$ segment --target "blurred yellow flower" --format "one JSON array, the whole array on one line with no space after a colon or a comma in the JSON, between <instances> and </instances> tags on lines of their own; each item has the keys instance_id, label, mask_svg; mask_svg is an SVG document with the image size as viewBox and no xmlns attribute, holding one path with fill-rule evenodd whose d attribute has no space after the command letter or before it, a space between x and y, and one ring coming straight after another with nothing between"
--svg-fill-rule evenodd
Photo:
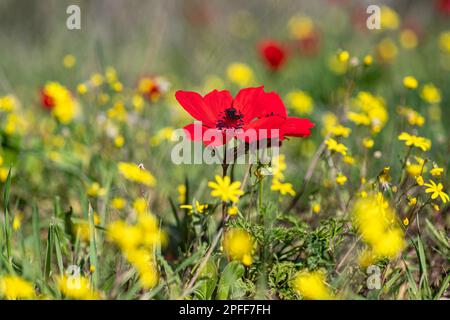
<instances>
[{"instance_id":1,"label":"blurred yellow flower","mask_svg":"<svg viewBox=\"0 0 450 320\"><path fill-rule=\"evenodd\" d=\"M309 114L312 112L313 108L313 100L309 94L301 90L295 90L290 92L289 92L286 98L287 103L289 107L290 107L300 115L305 114Z\"/></svg>"},{"instance_id":2,"label":"blurred yellow flower","mask_svg":"<svg viewBox=\"0 0 450 320\"><path fill-rule=\"evenodd\" d=\"M294 289L303 299L314 300L330 300L335 299L330 289L326 283L326 276L324 272L318 271L312 271L302 270L296 274L293 280L292 285Z\"/></svg>"},{"instance_id":3,"label":"blurred yellow flower","mask_svg":"<svg viewBox=\"0 0 450 320\"><path fill-rule=\"evenodd\" d=\"M391 259L395 257L402 251L406 244L403 235L402 231L396 223L396 215L380 192L376 197L372 195L356 201L352 212L355 226L357 227L363 239L370 247L371 252L376 260L383 258L387 258Z\"/></svg>"},{"instance_id":4,"label":"blurred yellow flower","mask_svg":"<svg viewBox=\"0 0 450 320\"><path fill-rule=\"evenodd\" d=\"M331 130L331 132L334 136L341 137L341 136L346 138L350 135L351 131L351 129L347 127L345 127L341 125L336 125L338 126L334 126Z\"/></svg>"},{"instance_id":5,"label":"blurred yellow flower","mask_svg":"<svg viewBox=\"0 0 450 320\"><path fill-rule=\"evenodd\" d=\"M63 57L63 64L65 68L70 68L74 67L76 63L76 59L74 55L70 54L68 54Z\"/></svg>"},{"instance_id":6,"label":"blurred yellow flower","mask_svg":"<svg viewBox=\"0 0 450 320\"><path fill-rule=\"evenodd\" d=\"M180 208L184 209L188 209L188 214L199 213L201 214L202 213L208 208L208 204L202 204L198 201L196 199L194 207L193 205L181 205Z\"/></svg>"},{"instance_id":7,"label":"blurred yellow flower","mask_svg":"<svg viewBox=\"0 0 450 320\"><path fill-rule=\"evenodd\" d=\"M434 168L430 170L430 174L433 176L439 176L443 173L444 169L439 167L434 167Z\"/></svg>"},{"instance_id":8,"label":"blurred yellow flower","mask_svg":"<svg viewBox=\"0 0 450 320\"><path fill-rule=\"evenodd\" d=\"M446 53L450 53L450 31L444 31L446 32L442 32L439 36L439 45L441 50Z\"/></svg>"},{"instance_id":9,"label":"blurred yellow flower","mask_svg":"<svg viewBox=\"0 0 450 320\"><path fill-rule=\"evenodd\" d=\"M421 91L420 95L423 100L428 103L433 104L437 104L441 102L441 93L439 89L437 87L430 83L424 85Z\"/></svg>"},{"instance_id":10,"label":"blurred yellow flower","mask_svg":"<svg viewBox=\"0 0 450 320\"><path fill-rule=\"evenodd\" d=\"M96 300L100 299L99 293L95 292L91 286L89 278L79 275L74 275L72 276L61 276L57 278L58 287L62 294L67 297L72 299L81 300Z\"/></svg>"},{"instance_id":11,"label":"blurred yellow flower","mask_svg":"<svg viewBox=\"0 0 450 320\"><path fill-rule=\"evenodd\" d=\"M25 299L33 299L35 296L35 291L33 285L29 282L18 276L10 275L2 275L0 278L0 297L10 300Z\"/></svg>"},{"instance_id":12,"label":"blurred yellow flower","mask_svg":"<svg viewBox=\"0 0 450 320\"><path fill-rule=\"evenodd\" d=\"M431 146L431 141L428 139L419 136L411 135L410 134L406 132L402 132L397 138L401 141L405 141L405 145L411 147L416 147L421 149L424 151L430 150Z\"/></svg>"},{"instance_id":13,"label":"blurred yellow flower","mask_svg":"<svg viewBox=\"0 0 450 320\"><path fill-rule=\"evenodd\" d=\"M301 39L309 36L314 30L314 25L313 21L310 17L299 14L290 18L288 22L288 26L289 32L291 37L295 39Z\"/></svg>"},{"instance_id":14,"label":"blurred yellow flower","mask_svg":"<svg viewBox=\"0 0 450 320\"><path fill-rule=\"evenodd\" d=\"M271 190L275 191L279 191L281 194L282 195L288 195L295 196L296 192L295 192L291 183L283 183L279 181L280 180L274 178L272 181L271 188Z\"/></svg>"},{"instance_id":15,"label":"blurred yellow flower","mask_svg":"<svg viewBox=\"0 0 450 320\"><path fill-rule=\"evenodd\" d=\"M254 76L253 71L247 64L235 62L236 63L231 63L227 68L227 75L230 81L231 81L241 87L246 87L251 85L254 81Z\"/></svg>"},{"instance_id":16,"label":"blurred yellow flower","mask_svg":"<svg viewBox=\"0 0 450 320\"><path fill-rule=\"evenodd\" d=\"M246 266L250 266L253 261L252 257L252 253L254 246L254 242L253 238L249 233L242 229L233 228L226 231L224 236L223 245L223 249L228 258L232 260L237 260L242 262Z\"/></svg>"},{"instance_id":17,"label":"blurred yellow flower","mask_svg":"<svg viewBox=\"0 0 450 320\"><path fill-rule=\"evenodd\" d=\"M416 34L413 30L409 29L406 29L401 31L399 39L401 44L403 48L408 49L413 49L417 47L418 43L418 38Z\"/></svg>"},{"instance_id":18,"label":"blurred yellow flower","mask_svg":"<svg viewBox=\"0 0 450 320\"><path fill-rule=\"evenodd\" d=\"M336 183L340 185L344 185L347 181L348 179L344 174L340 173L338 173L336 177Z\"/></svg>"},{"instance_id":19,"label":"blurred yellow flower","mask_svg":"<svg viewBox=\"0 0 450 320\"><path fill-rule=\"evenodd\" d=\"M106 189L101 187L99 183L98 182L94 182L90 184L87 189L87 194L92 197L100 197L105 195L106 193Z\"/></svg>"},{"instance_id":20,"label":"blurred yellow flower","mask_svg":"<svg viewBox=\"0 0 450 320\"><path fill-rule=\"evenodd\" d=\"M119 210L123 209L126 205L126 200L124 198L120 197L116 197L111 200L111 205L114 209Z\"/></svg>"},{"instance_id":21,"label":"blurred yellow flower","mask_svg":"<svg viewBox=\"0 0 450 320\"><path fill-rule=\"evenodd\" d=\"M142 166L135 165L134 163L119 162L118 167L119 172L127 179L144 185L152 187L156 185L156 181L155 177L151 173L151 172L147 170Z\"/></svg>"},{"instance_id":22,"label":"blurred yellow flower","mask_svg":"<svg viewBox=\"0 0 450 320\"><path fill-rule=\"evenodd\" d=\"M366 138L368 137L364 138L362 142L364 147L368 149L372 148L374 145L374 140L370 138Z\"/></svg>"},{"instance_id":23,"label":"blurred yellow flower","mask_svg":"<svg viewBox=\"0 0 450 320\"><path fill-rule=\"evenodd\" d=\"M184 204L186 201L186 194L187 190L186 189L186 185L184 184L180 184L177 186L178 196L178 201L180 204Z\"/></svg>"},{"instance_id":24,"label":"blurred yellow flower","mask_svg":"<svg viewBox=\"0 0 450 320\"><path fill-rule=\"evenodd\" d=\"M340 153L345 156L347 153L347 148L346 146L342 144L337 142L335 139L331 138L330 138L326 140L325 143L329 151L334 152Z\"/></svg>"},{"instance_id":25,"label":"blurred yellow flower","mask_svg":"<svg viewBox=\"0 0 450 320\"><path fill-rule=\"evenodd\" d=\"M377 48L377 52L380 59L385 62L393 62L397 56L398 54L398 49L395 43L392 39L388 38L384 38L378 43Z\"/></svg>"},{"instance_id":26,"label":"blurred yellow flower","mask_svg":"<svg viewBox=\"0 0 450 320\"><path fill-rule=\"evenodd\" d=\"M418 83L417 79L412 76L407 76L403 78L403 84L405 88L410 89L416 89L418 87Z\"/></svg>"},{"instance_id":27,"label":"blurred yellow flower","mask_svg":"<svg viewBox=\"0 0 450 320\"><path fill-rule=\"evenodd\" d=\"M365 57L364 55L363 62L365 66L370 66L373 62L373 57L370 55L366 55Z\"/></svg>"},{"instance_id":28,"label":"blurred yellow flower","mask_svg":"<svg viewBox=\"0 0 450 320\"><path fill-rule=\"evenodd\" d=\"M384 4L381 8L380 16L381 20L381 28L384 29L389 29L394 30L398 28L400 24L400 19L396 11L389 7L385 5Z\"/></svg>"}]
</instances>

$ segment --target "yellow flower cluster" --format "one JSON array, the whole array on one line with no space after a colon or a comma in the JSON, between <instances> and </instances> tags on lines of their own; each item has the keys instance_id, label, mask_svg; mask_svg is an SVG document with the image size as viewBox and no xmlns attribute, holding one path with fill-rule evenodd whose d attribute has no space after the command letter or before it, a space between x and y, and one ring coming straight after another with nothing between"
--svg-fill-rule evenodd
<instances>
[{"instance_id":1,"label":"yellow flower cluster","mask_svg":"<svg viewBox=\"0 0 450 320\"><path fill-rule=\"evenodd\" d=\"M376 261L383 258L387 258L391 259L395 257L402 251L406 244L404 239L404 235L402 229L398 225L395 213L384 198L380 192L377 196L370 195L365 198L358 199L355 203L352 212L355 226L357 227L364 241L369 247L362 252L359 258L361 266L367 266Z\"/></svg>"},{"instance_id":2,"label":"yellow flower cluster","mask_svg":"<svg viewBox=\"0 0 450 320\"><path fill-rule=\"evenodd\" d=\"M399 107L397 110L400 115L406 118L407 121L409 125L422 127L423 126L425 122L425 118L416 111L414 109L407 107Z\"/></svg>"},{"instance_id":3,"label":"yellow flower cluster","mask_svg":"<svg viewBox=\"0 0 450 320\"><path fill-rule=\"evenodd\" d=\"M54 105L51 112L62 124L68 124L73 120L76 115L78 111L78 107L77 103L72 96L69 90L58 82L50 82L45 85L43 89L43 93L47 96L51 98Z\"/></svg>"},{"instance_id":4,"label":"yellow flower cluster","mask_svg":"<svg viewBox=\"0 0 450 320\"><path fill-rule=\"evenodd\" d=\"M330 289L326 283L326 276L324 272L318 271L314 271L302 270L296 274L292 282L292 286L297 293L304 299L313 300L331 300L335 298L332 293Z\"/></svg>"},{"instance_id":5,"label":"yellow flower cluster","mask_svg":"<svg viewBox=\"0 0 450 320\"><path fill-rule=\"evenodd\" d=\"M340 143L338 143L335 139L331 138L330 138L325 141L327 148L330 152L334 152L339 153L345 156L347 153L347 148L344 144Z\"/></svg>"},{"instance_id":6,"label":"yellow flower cluster","mask_svg":"<svg viewBox=\"0 0 450 320\"><path fill-rule=\"evenodd\" d=\"M386 107L385 100L381 97L375 96L368 92L364 91L360 91L355 98L352 99L352 106L355 111L349 111L347 114L348 119L357 125L370 126L373 133L378 133L385 125L388 119L388 113Z\"/></svg>"},{"instance_id":7,"label":"yellow flower cluster","mask_svg":"<svg viewBox=\"0 0 450 320\"><path fill-rule=\"evenodd\" d=\"M295 90L290 92L289 92L287 96L286 97L287 105L291 108L297 113L301 115L306 114L310 114L313 110L313 100L311 96L307 93L301 90Z\"/></svg>"},{"instance_id":8,"label":"yellow flower cluster","mask_svg":"<svg viewBox=\"0 0 450 320\"><path fill-rule=\"evenodd\" d=\"M156 181L155 177L151 173L151 172L147 170L142 166L138 166L132 163L122 162L118 162L118 168L119 172L127 179L131 181L146 185L152 187L156 185Z\"/></svg>"},{"instance_id":9,"label":"yellow flower cluster","mask_svg":"<svg viewBox=\"0 0 450 320\"><path fill-rule=\"evenodd\" d=\"M158 283L158 273L156 264L154 257L155 248L166 243L166 235L159 227L158 222L156 217L152 215L149 210L137 210L137 217L135 225L120 220L110 223L107 228L107 236L108 240L116 244L119 248L126 259L138 272L140 282L143 288L148 289L152 288Z\"/></svg>"},{"instance_id":10,"label":"yellow flower cluster","mask_svg":"<svg viewBox=\"0 0 450 320\"><path fill-rule=\"evenodd\" d=\"M249 233L242 229L232 228L227 231L224 236L223 243L223 249L228 258L232 260L237 260L241 262L246 266L250 266L253 262L252 257L252 253L255 245L253 237Z\"/></svg>"},{"instance_id":11,"label":"yellow flower cluster","mask_svg":"<svg viewBox=\"0 0 450 320\"><path fill-rule=\"evenodd\" d=\"M93 289L90 282L89 278L82 276L69 276L66 275L58 277L57 282L59 289L65 297L77 300L96 300L100 299L100 294Z\"/></svg>"},{"instance_id":12,"label":"yellow flower cluster","mask_svg":"<svg viewBox=\"0 0 450 320\"><path fill-rule=\"evenodd\" d=\"M282 196L286 195L295 196L295 191L291 183L284 182L284 176L283 172L286 168L285 154L281 154L273 158L272 161L273 177L271 185L271 191L278 191Z\"/></svg>"},{"instance_id":13,"label":"yellow flower cluster","mask_svg":"<svg viewBox=\"0 0 450 320\"><path fill-rule=\"evenodd\" d=\"M18 276L10 275L5 275L0 277L0 297L10 300L25 299L33 299L35 296L35 291L33 285L29 282Z\"/></svg>"},{"instance_id":14,"label":"yellow flower cluster","mask_svg":"<svg viewBox=\"0 0 450 320\"><path fill-rule=\"evenodd\" d=\"M174 132L174 128L170 127L165 127L161 129L152 137L151 136L150 145L153 146L157 146L161 144L162 142L167 141L172 141L173 134Z\"/></svg>"}]
</instances>

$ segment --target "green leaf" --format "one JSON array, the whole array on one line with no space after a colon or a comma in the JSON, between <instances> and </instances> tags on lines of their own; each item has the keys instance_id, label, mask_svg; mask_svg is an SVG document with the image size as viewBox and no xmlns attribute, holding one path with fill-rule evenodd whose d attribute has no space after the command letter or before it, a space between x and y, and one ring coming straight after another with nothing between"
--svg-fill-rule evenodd
<instances>
[{"instance_id":1,"label":"green leaf","mask_svg":"<svg viewBox=\"0 0 450 320\"><path fill-rule=\"evenodd\" d=\"M33 204L32 209L32 218L33 240L33 245L35 257L39 271L42 275L42 259L41 250L40 229L40 219L38 209L36 205L37 204Z\"/></svg>"},{"instance_id":2,"label":"green leaf","mask_svg":"<svg viewBox=\"0 0 450 320\"><path fill-rule=\"evenodd\" d=\"M245 271L244 267L240 262L236 261L232 261L225 267L220 278L217 290L216 299L220 300L224 300L228 299L234 286L236 285L237 280L241 278Z\"/></svg>"},{"instance_id":3,"label":"green leaf","mask_svg":"<svg viewBox=\"0 0 450 320\"><path fill-rule=\"evenodd\" d=\"M45 261L45 266L44 270L45 280L48 280L51 272L52 255L53 241L53 228L54 228L53 224L50 224L47 237L47 245Z\"/></svg>"}]
</instances>

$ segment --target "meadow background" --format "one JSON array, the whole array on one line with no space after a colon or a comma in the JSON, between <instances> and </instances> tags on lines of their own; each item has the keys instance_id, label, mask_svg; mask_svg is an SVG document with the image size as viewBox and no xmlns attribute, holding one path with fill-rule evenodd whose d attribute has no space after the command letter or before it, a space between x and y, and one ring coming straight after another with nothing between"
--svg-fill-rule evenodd
<instances>
[{"instance_id":1,"label":"meadow background","mask_svg":"<svg viewBox=\"0 0 450 320\"><path fill-rule=\"evenodd\" d=\"M448 189L450 80L450 4L446 1L378 1L382 9L382 30L367 30L366 1L268 1L174 1L56 1L1 0L0 5L0 94L1 169L0 292L1 298L72 299L438 299L448 298L449 269L448 204L440 197L432 200L418 177L442 183L444 193ZM228 203L226 216L221 214L222 201L211 195L208 183L223 172L219 165L174 165L170 159L172 131L193 121L173 97L176 90L191 90L204 94L214 89L226 89L236 95L240 88L260 85L281 95L290 115L308 118L316 125L309 138L284 141L281 150L284 156L273 177L261 175L261 166L236 165L227 172L233 181L240 181L243 193L236 205ZM267 38L278 41L287 55L282 67L273 71L261 56L258 44ZM364 227L378 225L377 214L385 229L401 236L382 246L390 253L376 256L365 249L378 246L367 234L375 231L377 240L387 235ZM73 3L81 7L81 30L66 30L66 8ZM53 94L64 96L60 111L44 106L43 93L53 81ZM397 137L403 132L429 139L430 144L408 146ZM381 269L379 289L369 289L367 284L369 264ZM358 221L358 211L374 212L375 220ZM346 146L345 152L324 142L331 138Z\"/></svg>"}]
</instances>

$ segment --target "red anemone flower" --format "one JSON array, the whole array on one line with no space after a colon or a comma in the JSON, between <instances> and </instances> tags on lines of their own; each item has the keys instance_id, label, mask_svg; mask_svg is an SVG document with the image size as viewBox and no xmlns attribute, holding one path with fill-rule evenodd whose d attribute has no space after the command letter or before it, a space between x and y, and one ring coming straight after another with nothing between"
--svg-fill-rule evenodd
<instances>
[{"instance_id":1,"label":"red anemone flower","mask_svg":"<svg viewBox=\"0 0 450 320\"><path fill-rule=\"evenodd\" d=\"M268 67L272 70L277 70L281 68L285 62L287 54L285 48L278 42L274 40L265 40L260 42L258 46L259 50L259 54L261 58Z\"/></svg>"},{"instance_id":2,"label":"red anemone flower","mask_svg":"<svg viewBox=\"0 0 450 320\"><path fill-rule=\"evenodd\" d=\"M441 13L448 15L450 15L450 0L439 0L436 2L437 6L437 7Z\"/></svg>"},{"instance_id":3,"label":"red anemone flower","mask_svg":"<svg viewBox=\"0 0 450 320\"><path fill-rule=\"evenodd\" d=\"M274 92L264 92L263 87L246 88L239 91L234 99L227 90L219 91L215 90L202 97L199 93L187 91L177 91L175 95L182 107L195 119L202 122L188 125L184 127L189 139L195 141L201 140L207 145L219 146L225 143L231 139L236 138L249 142L276 138L282 141L286 136L305 137L310 136L310 130L314 125L309 119L305 119L287 116L286 108L279 95Z\"/></svg>"},{"instance_id":4,"label":"red anemone flower","mask_svg":"<svg viewBox=\"0 0 450 320\"><path fill-rule=\"evenodd\" d=\"M320 44L320 35L318 31L314 30L310 33L310 34L306 36L299 39L298 41L298 45L300 52L301 55L310 57L315 56L319 52Z\"/></svg>"}]
</instances>

